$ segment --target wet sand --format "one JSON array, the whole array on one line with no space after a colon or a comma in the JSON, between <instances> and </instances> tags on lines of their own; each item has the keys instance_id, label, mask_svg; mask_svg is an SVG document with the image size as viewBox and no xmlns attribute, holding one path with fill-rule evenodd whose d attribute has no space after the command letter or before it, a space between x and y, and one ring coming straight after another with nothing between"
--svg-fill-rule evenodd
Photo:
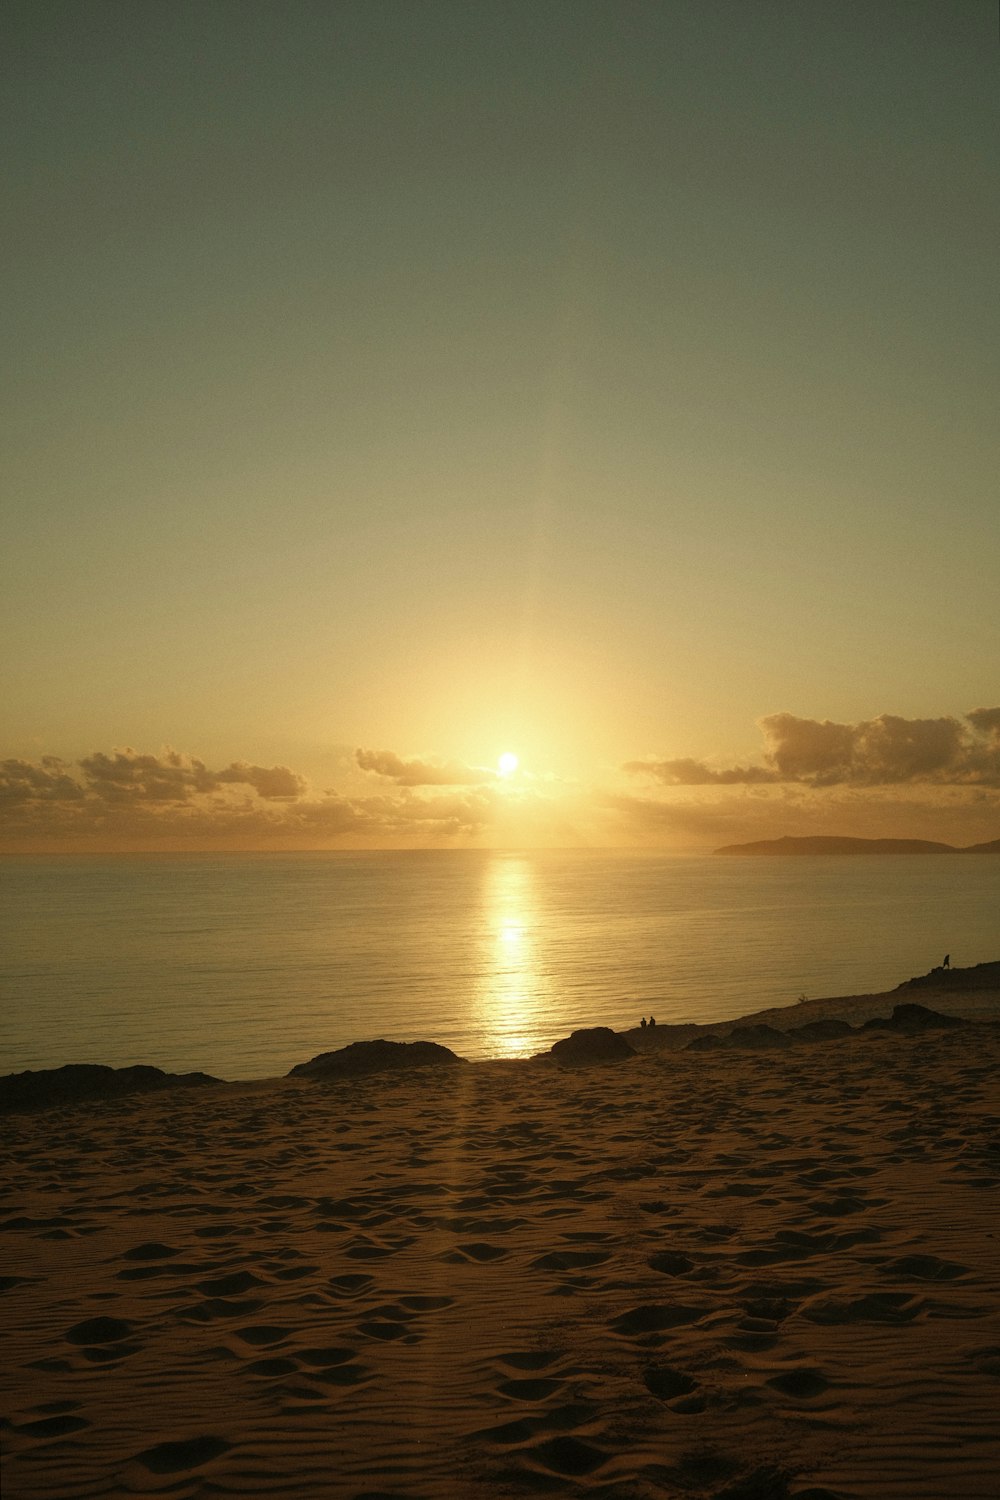
<instances>
[{"instance_id":1,"label":"wet sand","mask_svg":"<svg viewBox=\"0 0 1000 1500\"><path fill-rule=\"evenodd\" d=\"M619 1064L564 1071L545 1061L497 1062L324 1084L292 1079L174 1091L8 1116L3 1121L4 1500L126 1495L347 1497L351 1500L551 1495L698 1500L969 1500L994 1494L1000 1469L1000 1106L996 1089L1000 1028L979 1024L915 1037L876 1031L776 1051L653 1051Z\"/></svg>"}]
</instances>

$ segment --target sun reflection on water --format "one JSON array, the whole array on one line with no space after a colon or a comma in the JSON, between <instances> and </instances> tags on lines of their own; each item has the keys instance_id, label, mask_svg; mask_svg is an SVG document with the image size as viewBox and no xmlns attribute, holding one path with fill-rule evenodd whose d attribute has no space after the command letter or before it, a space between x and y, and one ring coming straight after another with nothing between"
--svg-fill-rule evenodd
<instances>
[{"instance_id":1,"label":"sun reflection on water","mask_svg":"<svg viewBox=\"0 0 1000 1500\"><path fill-rule=\"evenodd\" d=\"M540 963L538 941L539 915L531 861L517 855L498 855L486 863L483 881L481 935L482 948L475 997L475 1020L487 1053L496 1056L523 1056L544 1048L551 984Z\"/></svg>"}]
</instances>

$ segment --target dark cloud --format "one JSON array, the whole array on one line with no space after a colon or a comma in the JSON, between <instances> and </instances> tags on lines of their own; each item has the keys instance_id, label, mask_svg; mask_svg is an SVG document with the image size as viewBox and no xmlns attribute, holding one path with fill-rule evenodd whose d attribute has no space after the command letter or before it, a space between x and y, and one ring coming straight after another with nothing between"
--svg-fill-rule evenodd
<instances>
[{"instance_id":1,"label":"dark cloud","mask_svg":"<svg viewBox=\"0 0 1000 1500\"><path fill-rule=\"evenodd\" d=\"M126 748L109 755L98 752L78 762L88 789L110 802L185 802L195 795L209 793L227 785L248 785L265 799L297 799L305 793L307 783L286 767L261 767L242 762L234 763L220 772L212 772L198 759L169 749L158 756Z\"/></svg>"},{"instance_id":2,"label":"dark cloud","mask_svg":"<svg viewBox=\"0 0 1000 1500\"><path fill-rule=\"evenodd\" d=\"M646 774L668 786L759 785L770 783L798 783L813 787L844 785L866 787L921 783L1000 787L1000 709L976 709L964 718L908 719L888 714L854 724L800 718L786 712L767 716L759 721L767 742L763 765L716 770L692 759L628 762L624 769L636 774Z\"/></svg>"},{"instance_id":3,"label":"dark cloud","mask_svg":"<svg viewBox=\"0 0 1000 1500\"><path fill-rule=\"evenodd\" d=\"M356 763L363 770L386 778L403 787L476 785L489 783L497 780L495 772L454 762L437 764L416 759L405 760L394 752L386 750L376 751L358 748L355 754Z\"/></svg>"},{"instance_id":4,"label":"dark cloud","mask_svg":"<svg viewBox=\"0 0 1000 1500\"><path fill-rule=\"evenodd\" d=\"M123 801L180 802L188 800L192 794L212 791L217 784L216 779L200 760L169 751L160 756L139 753L129 747L108 755L100 751L78 761L88 789L110 802Z\"/></svg>"},{"instance_id":5,"label":"dark cloud","mask_svg":"<svg viewBox=\"0 0 1000 1500\"><path fill-rule=\"evenodd\" d=\"M1000 708L987 709L982 708L971 711L965 716L978 733L988 740L1000 741Z\"/></svg>"},{"instance_id":6,"label":"dark cloud","mask_svg":"<svg viewBox=\"0 0 1000 1500\"><path fill-rule=\"evenodd\" d=\"M6 759L0 763L0 804L10 805L34 801L74 801L85 797L84 789L72 775L70 766L56 757L46 756L38 764L16 759Z\"/></svg>"},{"instance_id":7,"label":"dark cloud","mask_svg":"<svg viewBox=\"0 0 1000 1500\"><path fill-rule=\"evenodd\" d=\"M297 800L305 795L307 788L306 781L286 766L262 767L242 762L235 762L218 775L219 784L245 784L253 787L259 796L267 800L285 801Z\"/></svg>"},{"instance_id":8,"label":"dark cloud","mask_svg":"<svg viewBox=\"0 0 1000 1500\"><path fill-rule=\"evenodd\" d=\"M649 774L668 785L692 786L754 784L772 783L781 779L776 772L760 767L738 767L716 771L693 759L682 758L673 760L657 761L635 761L626 763L623 769L634 774Z\"/></svg>"}]
</instances>

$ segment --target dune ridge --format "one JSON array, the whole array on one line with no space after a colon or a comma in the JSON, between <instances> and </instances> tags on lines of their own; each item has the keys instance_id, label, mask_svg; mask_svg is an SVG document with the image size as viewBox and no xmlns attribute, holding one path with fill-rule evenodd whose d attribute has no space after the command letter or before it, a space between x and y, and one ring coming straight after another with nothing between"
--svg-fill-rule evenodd
<instances>
[{"instance_id":1,"label":"dune ridge","mask_svg":"<svg viewBox=\"0 0 1000 1500\"><path fill-rule=\"evenodd\" d=\"M993 1494L1000 1455L1000 1278L995 1241L1000 1134L996 1087L1000 1026L974 1019L953 1028L862 1027L809 1046L644 1051L610 1066L564 1066L542 1059L158 1090L7 1115L2 1160L4 1493L28 1500L110 1495L343 1497L347 1500L569 1495L615 1500L964 1500Z\"/></svg>"}]
</instances>

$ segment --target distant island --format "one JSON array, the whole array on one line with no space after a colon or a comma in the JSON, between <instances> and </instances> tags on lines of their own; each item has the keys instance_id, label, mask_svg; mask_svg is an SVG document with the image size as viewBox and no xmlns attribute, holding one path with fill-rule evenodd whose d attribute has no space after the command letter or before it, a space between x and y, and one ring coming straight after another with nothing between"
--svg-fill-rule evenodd
<instances>
[{"instance_id":1,"label":"distant island","mask_svg":"<svg viewBox=\"0 0 1000 1500\"><path fill-rule=\"evenodd\" d=\"M730 845L717 849L714 853L722 855L856 855L879 854L945 854L968 853L1000 854L1000 839L964 847L955 846L945 843L914 839L880 839L822 836L786 837L774 840L766 840Z\"/></svg>"}]
</instances>

